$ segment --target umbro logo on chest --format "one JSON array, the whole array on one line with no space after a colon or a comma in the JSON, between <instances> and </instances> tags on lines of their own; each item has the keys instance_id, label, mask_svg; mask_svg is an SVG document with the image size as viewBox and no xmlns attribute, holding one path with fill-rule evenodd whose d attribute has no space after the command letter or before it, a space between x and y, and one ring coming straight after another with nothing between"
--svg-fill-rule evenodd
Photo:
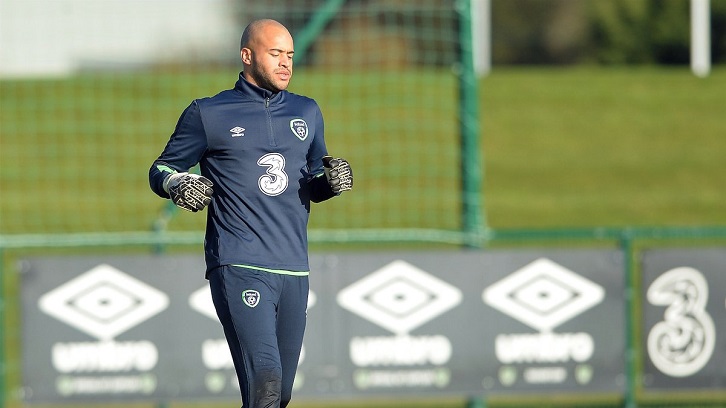
<instances>
[{"instance_id":1,"label":"umbro logo on chest","mask_svg":"<svg viewBox=\"0 0 726 408\"><path fill-rule=\"evenodd\" d=\"M231 137L240 137L244 136L244 134L245 128L243 128L239 126L236 126L229 130L231 134Z\"/></svg>"},{"instance_id":2,"label":"umbro logo on chest","mask_svg":"<svg viewBox=\"0 0 726 408\"><path fill-rule=\"evenodd\" d=\"M298 118L290 120L289 126L292 132L297 138L303 141L308 137L309 131L308 125L304 119ZM235 126L229 130L231 137L236 138L245 136L245 128L239 126Z\"/></svg>"}]
</instances>

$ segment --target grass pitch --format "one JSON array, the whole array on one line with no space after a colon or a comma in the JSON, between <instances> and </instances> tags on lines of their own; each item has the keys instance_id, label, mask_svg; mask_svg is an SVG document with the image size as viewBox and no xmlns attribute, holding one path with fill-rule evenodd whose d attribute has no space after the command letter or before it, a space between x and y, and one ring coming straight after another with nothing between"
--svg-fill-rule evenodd
<instances>
[{"instance_id":1,"label":"grass pitch","mask_svg":"<svg viewBox=\"0 0 726 408\"><path fill-rule=\"evenodd\" d=\"M686 69L543 69L496 70L481 83L483 134L483 152L486 162L485 202L491 227L525 227L671 225L723 225L726 221L725 207L726 163L721 157L726 148L726 121L723 115L723 104L726 93L726 71L721 68L705 79L696 78Z\"/></svg>"},{"instance_id":2,"label":"grass pitch","mask_svg":"<svg viewBox=\"0 0 726 408\"><path fill-rule=\"evenodd\" d=\"M497 68L479 82L480 142L484 173L481 197L489 226L497 228L668 225L725 225L726 175L726 121L723 117L726 69L718 67L705 79L696 78L685 68L545 68ZM0 230L1 234L148 230L165 204L148 190L147 169L164 146L182 109L193 99L233 86L236 70L191 72L85 74L65 79L0 81ZM329 150L351 159L356 175L356 193L313 208L311 228L422 228L457 229L460 215L455 78L448 70L415 74L418 82L407 80L387 82L377 89L371 73L337 76L300 70L292 91L316 97L324 111ZM177 230L202 230L205 217L181 212L169 226ZM417 111L415 101L423 101L424 110ZM389 95L399 95L401 99L392 102Z\"/></svg>"}]
</instances>

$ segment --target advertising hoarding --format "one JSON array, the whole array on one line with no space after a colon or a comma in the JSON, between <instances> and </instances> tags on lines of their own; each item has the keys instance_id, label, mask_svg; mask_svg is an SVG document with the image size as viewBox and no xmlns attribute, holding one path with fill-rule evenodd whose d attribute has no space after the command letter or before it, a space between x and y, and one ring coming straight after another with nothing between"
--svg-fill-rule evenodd
<instances>
[{"instance_id":1,"label":"advertising hoarding","mask_svg":"<svg viewBox=\"0 0 726 408\"><path fill-rule=\"evenodd\" d=\"M622 253L609 250L551 250L497 251L344 253L314 254L311 260L308 324L295 384L295 398L443 394L459 395L566 392L622 392L624 381L625 319ZM28 402L96 401L105 399L166 400L237 398L239 390L230 355L208 291L201 255L160 255L33 258L25 261L22 274L24 385Z\"/></svg>"}]
</instances>

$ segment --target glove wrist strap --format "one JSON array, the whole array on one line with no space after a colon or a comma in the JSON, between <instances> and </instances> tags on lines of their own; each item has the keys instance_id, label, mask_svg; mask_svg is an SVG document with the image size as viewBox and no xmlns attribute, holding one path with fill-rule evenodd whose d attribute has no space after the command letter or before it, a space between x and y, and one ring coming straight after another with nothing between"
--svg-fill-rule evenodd
<instances>
[{"instance_id":1,"label":"glove wrist strap","mask_svg":"<svg viewBox=\"0 0 726 408\"><path fill-rule=\"evenodd\" d=\"M168 175L164 180L162 186L164 191L168 194L169 192L169 186L174 178L177 178L174 176L178 176L182 174L183 173L175 173Z\"/></svg>"}]
</instances>

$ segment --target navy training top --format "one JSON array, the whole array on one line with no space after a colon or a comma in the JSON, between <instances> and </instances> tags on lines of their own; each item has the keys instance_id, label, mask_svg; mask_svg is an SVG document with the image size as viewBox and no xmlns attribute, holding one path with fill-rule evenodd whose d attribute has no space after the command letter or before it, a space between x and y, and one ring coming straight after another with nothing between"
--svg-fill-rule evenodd
<instances>
[{"instance_id":1,"label":"navy training top","mask_svg":"<svg viewBox=\"0 0 726 408\"><path fill-rule=\"evenodd\" d=\"M204 248L207 272L221 265L237 265L271 272L304 275L309 270L308 257L307 228L311 201L319 202L335 196L324 176L322 157L327 154L322 114L316 102L312 99L285 91L275 93L251 84L241 74L233 89L223 91L212 97L194 100L183 112L164 150L149 170L150 187L159 197L170 198L162 186L166 177L177 172L185 172L198 163L203 176L212 181L214 193L208 211Z\"/></svg>"}]
</instances>

